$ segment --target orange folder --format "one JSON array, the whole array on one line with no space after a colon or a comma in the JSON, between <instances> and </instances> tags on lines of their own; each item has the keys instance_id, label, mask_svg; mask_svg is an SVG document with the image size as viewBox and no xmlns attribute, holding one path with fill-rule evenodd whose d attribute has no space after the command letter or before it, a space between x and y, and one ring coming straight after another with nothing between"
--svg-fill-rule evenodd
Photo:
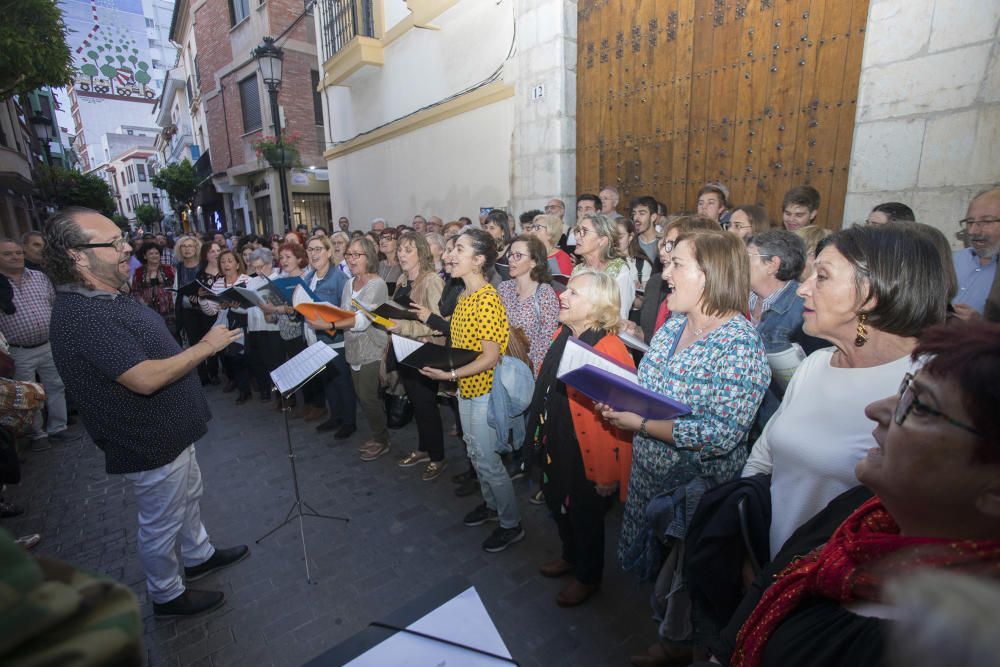
<instances>
[{"instance_id":1,"label":"orange folder","mask_svg":"<svg viewBox=\"0 0 1000 667\"><path fill-rule=\"evenodd\" d=\"M327 303L317 303L299 303L294 306L295 310L302 314L306 318L311 320L320 319L329 323L333 324L341 320L354 317L355 313L351 311L344 310Z\"/></svg>"}]
</instances>

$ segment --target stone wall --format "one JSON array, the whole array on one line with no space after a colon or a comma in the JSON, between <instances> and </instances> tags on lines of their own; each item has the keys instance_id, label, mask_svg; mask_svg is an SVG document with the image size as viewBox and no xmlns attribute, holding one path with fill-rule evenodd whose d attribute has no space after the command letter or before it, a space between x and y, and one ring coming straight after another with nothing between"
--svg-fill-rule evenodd
<instances>
[{"instance_id":1,"label":"stone wall","mask_svg":"<svg viewBox=\"0 0 1000 667\"><path fill-rule=\"evenodd\" d=\"M1000 3L994 0L871 0L863 58L844 225L863 221L873 205L887 201L901 201L913 207L919 221L937 226L957 245L958 220L963 217L972 194L1000 181L1000 47L997 38L1000 21Z\"/></svg>"},{"instance_id":2,"label":"stone wall","mask_svg":"<svg viewBox=\"0 0 1000 667\"><path fill-rule=\"evenodd\" d=\"M512 149L512 195L511 208L515 215L534 208L541 209L549 198L559 197L565 201L569 220L575 210L576 150L576 55L577 3L573 0L517 0L515 6L517 17L517 54L511 65L511 78L515 83L515 119Z\"/></svg>"}]
</instances>

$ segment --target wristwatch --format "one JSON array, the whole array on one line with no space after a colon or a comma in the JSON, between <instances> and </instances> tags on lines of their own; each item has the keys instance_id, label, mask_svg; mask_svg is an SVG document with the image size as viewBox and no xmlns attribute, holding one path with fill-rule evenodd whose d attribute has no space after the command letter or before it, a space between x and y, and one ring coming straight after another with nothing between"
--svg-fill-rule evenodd
<instances>
[{"instance_id":1,"label":"wristwatch","mask_svg":"<svg viewBox=\"0 0 1000 667\"><path fill-rule=\"evenodd\" d=\"M457 379L456 371L453 369L451 371L451 377L453 382L457 382L458 377Z\"/></svg>"}]
</instances>

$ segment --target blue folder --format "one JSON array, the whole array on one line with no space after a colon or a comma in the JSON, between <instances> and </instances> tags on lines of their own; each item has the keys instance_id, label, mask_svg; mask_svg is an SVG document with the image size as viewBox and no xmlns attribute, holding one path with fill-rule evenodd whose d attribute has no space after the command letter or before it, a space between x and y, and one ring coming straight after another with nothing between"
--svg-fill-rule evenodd
<instances>
[{"instance_id":1,"label":"blue folder","mask_svg":"<svg viewBox=\"0 0 1000 667\"><path fill-rule=\"evenodd\" d=\"M298 285L302 285L308 295L315 301L319 301L319 299L300 276L290 276L289 277L277 278L269 281L269 285L279 289L283 298L288 304L292 303L294 291Z\"/></svg>"},{"instance_id":2,"label":"blue folder","mask_svg":"<svg viewBox=\"0 0 1000 667\"><path fill-rule=\"evenodd\" d=\"M691 413L691 407L663 395L644 388L637 384L600 368L586 364L566 373L560 379L566 384L573 387L596 402L607 404L617 411L632 412L650 420L671 420Z\"/></svg>"}]
</instances>

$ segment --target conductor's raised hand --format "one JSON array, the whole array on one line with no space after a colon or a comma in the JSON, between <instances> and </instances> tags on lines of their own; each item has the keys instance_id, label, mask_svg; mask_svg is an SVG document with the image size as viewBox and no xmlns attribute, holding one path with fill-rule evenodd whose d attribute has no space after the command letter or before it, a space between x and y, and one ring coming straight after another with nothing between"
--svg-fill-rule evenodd
<instances>
[{"instance_id":1,"label":"conductor's raised hand","mask_svg":"<svg viewBox=\"0 0 1000 667\"><path fill-rule=\"evenodd\" d=\"M209 345L215 353L222 351L232 343L237 341L244 333L241 328L229 329L224 325L219 324L211 328L200 341Z\"/></svg>"}]
</instances>

